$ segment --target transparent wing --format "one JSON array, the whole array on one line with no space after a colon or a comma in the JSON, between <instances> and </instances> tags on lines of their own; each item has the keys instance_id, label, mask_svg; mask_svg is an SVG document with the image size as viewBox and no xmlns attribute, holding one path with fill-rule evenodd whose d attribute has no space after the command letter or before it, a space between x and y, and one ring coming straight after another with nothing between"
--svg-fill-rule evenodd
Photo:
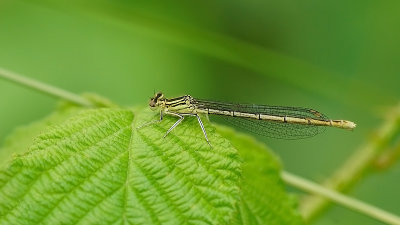
<instances>
[{"instance_id":1,"label":"transparent wing","mask_svg":"<svg viewBox=\"0 0 400 225\"><path fill-rule=\"evenodd\" d=\"M260 120L239 117L223 116L223 118L233 125L238 126L251 132L269 137L281 139L301 139L311 137L323 132L326 127L309 124L303 124L285 123L272 121ZM215 109L229 111L241 112L279 116L286 116L306 119L329 120L325 115L315 110L306 108L298 107L272 106L265 105L245 104L224 103L206 100L194 99L193 102L199 109Z\"/></svg>"},{"instance_id":2,"label":"transparent wing","mask_svg":"<svg viewBox=\"0 0 400 225\"><path fill-rule=\"evenodd\" d=\"M225 120L234 125L240 127L256 134L278 139L285 139L289 140L302 139L312 137L324 131L326 127L311 125L292 124L286 123L282 123L271 121L261 121L245 118L223 117Z\"/></svg>"}]
</instances>

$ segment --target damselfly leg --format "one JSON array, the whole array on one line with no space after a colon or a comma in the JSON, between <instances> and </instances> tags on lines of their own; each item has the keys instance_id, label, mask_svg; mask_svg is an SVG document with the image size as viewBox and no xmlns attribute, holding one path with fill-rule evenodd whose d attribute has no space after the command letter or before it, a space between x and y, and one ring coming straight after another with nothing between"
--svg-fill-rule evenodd
<instances>
[{"instance_id":1,"label":"damselfly leg","mask_svg":"<svg viewBox=\"0 0 400 225\"><path fill-rule=\"evenodd\" d=\"M179 126L179 124L184 118L184 116L177 113L167 112L165 113L168 114L179 117L179 119L168 129L166 133L163 137L164 139L178 124Z\"/></svg>"},{"instance_id":2,"label":"damselfly leg","mask_svg":"<svg viewBox=\"0 0 400 225\"><path fill-rule=\"evenodd\" d=\"M181 123L184 118L184 116L196 116L199 124L201 128L205 138L208 144L212 147L212 146L209 140L205 129L200 117L196 114L186 113L180 113L166 112L166 114L168 114L179 117L178 121L175 122L174 125L171 126L164 136L164 138L177 126Z\"/></svg>"},{"instance_id":3,"label":"damselfly leg","mask_svg":"<svg viewBox=\"0 0 400 225\"><path fill-rule=\"evenodd\" d=\"M155 120L147 122L143 124L136 128L139 129L140 129L144 127L149 126L153 124L161 122L163 119L163 111L160 110L160 118L159 120Z\"/></svg>"},{"instance_id":4,"label":"damselfly leg","mask_svg":"<svg viewBox=\"0 0 400 225\"><path fill-rule=\"evenodd\" d=\"M212 146L209 140L205 129L200 117L196 114L184 113L180 113L168 112L168 111L164 113L167 114L174 116L179 117L179 118L167 131L163 137L164 138L176 127L181 123L185 116L196 116L199 124L201 128L205 138L208 144L212 147ZM163 119L163 111L160 111L160 119L158 120L154 120L146 123L136 128L139 129L140 129L144 127L149 126L153 124L161 122Z\"/></svg>"}]
</instances>

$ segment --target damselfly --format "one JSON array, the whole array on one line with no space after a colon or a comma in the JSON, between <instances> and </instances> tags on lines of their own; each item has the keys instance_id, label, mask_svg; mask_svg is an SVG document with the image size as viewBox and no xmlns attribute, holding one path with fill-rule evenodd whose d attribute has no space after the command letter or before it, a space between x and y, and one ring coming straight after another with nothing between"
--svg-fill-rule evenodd
<instances>
[{"instance_id":1,"label":"damselfly","mask_svg":"<svg viewBox=\"0 0 400 225\"><path fill-rule=\"evenodd\" d=\"M165 137L187 116L194 116L196 117L208 144L210 144L205 128L198 114L218 115L226 117L231 122L252 132L270 137L284 139L299 139L311 137L324 131L325 127L334 127L351 130L355 128L356 124L350 121L344 120L333 120L329 119L323 114L315 110L306 108L298 107L274 106L250 104L236 104L197 99L187 95L170 99L165 98L161 92L157 92L154 97L150 99L149 105L152 110L160 109L160 120L152 121L141 126L146 126L158 122L162 122L164 114L180 117L168 130L164 136Z\"/></svg>"}]
</instances>

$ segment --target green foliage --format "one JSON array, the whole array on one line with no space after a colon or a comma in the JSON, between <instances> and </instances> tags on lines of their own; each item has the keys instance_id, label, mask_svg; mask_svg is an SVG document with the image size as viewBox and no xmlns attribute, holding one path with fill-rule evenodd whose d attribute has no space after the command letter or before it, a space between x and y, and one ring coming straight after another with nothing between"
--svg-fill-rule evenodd
<instances>
[{"instance_id":1,"label":"green foliage","mask_svg":"<svg viewBox=\"0 0 400 225\"><path fill-rule=\"evenodd\" d=\"M42 120L34 122L25 126L16 128L14 132L7 138L4 145L0 149L0 166L7 162L11 159L13 155L23 153L27 151L29 147L33 144L34 138L42 132L48 127L54 124L60 123L64 121L71 116L83 110L83 108L74 104L66 102L61 102L56 111ZM95 106L100 107L117 107L107 99L98 96L94 94L87 93L82 96L91 101Z\"/></svg>"},{"instance_id":2,"label":"green foliage","mask_svg":"<svg viewBox=\"0 0 400 225\"><path fill-rule=\"evenodd\" d=\"M4 146L0 150L0 165L1 165L9 161L11 157L15 154L23 153L28 150L29 146L33 144L34 139L39 133L52 124L55 124L63 121L71 115L77 112L80 108L71 106L66 108L62 110L58 110L49 116L40 121L31 123L31 124L21 127L17 128L6 140Z\"/></svg>"},{"instance_id":3,"label":"green foliage","mask_svg":"<svg viewBox=\"0 0 400 225\"><path fill-rule=\"evenodd\" d=\"M164 139L162 138L166 131L177 119L168 116L160 123L137 129L143 123L156 119L158 115L150 110L110 108L85 110L76 106L64 105L55 113L41 122L36 123L18 131L7 143L7 150L22 153L14 158L0 174L0 224L301 224L301 219L296 211L294 201L285 194L279 175L280 166L275 157L262 146L246 136L235 134L232 130L219 126L215 128L204 118L205 123L213 149L208 146L195 118L186 118L182 124ZM51 125L44 132L40 129ZM69 115L74 115L61 124ZM32 141L36 134L40 135ZM29 151L24 150L30 145Z\"/></svg>"},{"instance_id":4,"label":"green foliage","mask_svg":"<svg viewBox=\"0 0 400 225\"><path fill-rule=\"evenodd\" d=\"M247 135L239 134L233 130L226 127L217 126L217 130L223 137L228 139L239 152L243 161L242 167L243 173L243 180L241 200L237 207L237 213L234 218L234 224L278 224L293 225L298 224L302 224L302 220L299 213L296 210L296 199L288 197L284 189L284 185L279 174L281 167L277 157L271 152L264 145L257 143L254 139Z\"/></svg>"}]
</instances>

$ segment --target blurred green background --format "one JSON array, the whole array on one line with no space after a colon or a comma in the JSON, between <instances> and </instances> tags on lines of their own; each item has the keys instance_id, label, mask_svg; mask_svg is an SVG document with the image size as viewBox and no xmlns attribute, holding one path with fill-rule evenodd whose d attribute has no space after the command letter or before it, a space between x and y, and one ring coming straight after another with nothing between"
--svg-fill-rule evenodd
<instances>
[{"instance_id":1,"label":"blurred green background","mask_svg":"<svg viewBox=\"0 0 400 225\"><path fill-rule=\"evenodd\" d=\"M133 1L50 1L40 0L28 1L0 0L0 66L76 93L95 92L123 105L147 104L149 96L159 89L172 98L186 93L201 98L238 102L310 107L325 113L333 119L345 119L354 121L359 125L353 132L331 129L312 139L288 141L256 137L273 149L281 158L286 170L316 181L321 181L332 173L360 146L373 136L373 130L381 124L388 109L398 104L400 97L400 28L400 1L314 1L297 1L293 0L273 1ZM0 144L15 127L40 119L50 113L56 105L56 99L0 79ZM400 167L398 163L387 170L379 172L373 170L352 189L349 194L399 215ZM332 206L312 224L318 225L339 224L382 224L367 217L339 206Z\"/></svg>"}]
</instances>

